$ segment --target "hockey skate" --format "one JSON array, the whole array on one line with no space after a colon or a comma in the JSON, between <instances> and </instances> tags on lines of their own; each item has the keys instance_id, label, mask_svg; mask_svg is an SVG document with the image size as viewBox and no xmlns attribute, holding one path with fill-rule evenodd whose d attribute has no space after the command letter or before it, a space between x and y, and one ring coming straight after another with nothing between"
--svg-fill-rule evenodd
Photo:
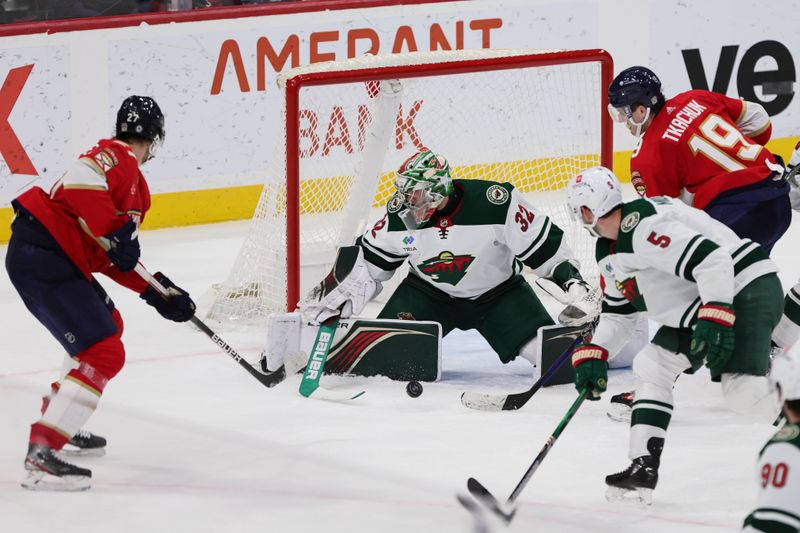
<instances>
[{"instance_id":1,"label":"hockey skate","mask_svg":"<svg viewBox=\"0 0 800 533\"><path fill-rule=\"evenodd\" d=\"M105 447L107 443L106 439L102 437L85 430L79 430L62 449L57 452L60 455L68 457L99 457L105 455Z\"/></svg>"},{"instance_id":2,"label":"hockey skate","mask_svg":"<svg viewBox=\"0 0 800 533\"><path fill-rule=\"evenodd\" d=\"M607 414L610 419L620 422L631 422L632 406L634 399L634 391L628 391L612 396Z\"/></svg>"},{"instance_id":3,"label":"hockey skate","mask_svg":"<svg viewBox=\"0 0 800 533\"><path fill-rule=\"evenodd\" d=\"M71 491L84 491L90 489L91 471L68 463L59 458L52 448L43 445L30 443L24 465L28 477L21 483L22 487L31 490Z\"/></svg>"},{"instance_id":4,"label":"hockey skate","mask_svg":"<svg viewBox=\"0 0 800 533\"><path fill-rule=\"evenodd\" d=\"M608 486L606 493L606 499L611 502L629 501L645 505L652 505L652 493L658 483L658 470L661 452L663 448L664 439L654 437L649 440L647 447L651 454L636 458L626 470L607 476L605 481ZM635 496L628 494L635 491Z\"/></svg>"}]
</instances>

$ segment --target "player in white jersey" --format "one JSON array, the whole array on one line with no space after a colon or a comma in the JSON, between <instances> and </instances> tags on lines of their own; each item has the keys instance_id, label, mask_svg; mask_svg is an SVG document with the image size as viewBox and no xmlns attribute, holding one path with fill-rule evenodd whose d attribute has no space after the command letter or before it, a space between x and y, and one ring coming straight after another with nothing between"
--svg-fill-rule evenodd
<instances>
[{"instance_id":1,"label":"player in white jersey","mask_svg":"<svg viewBox=\"0 0 800 533\"><path fill-rule=\"evenodd\" d=\"M757 506L744 520L743 531L783 532L800 532L800 344L791 349L782 351L773 358L769 378L770 382L777 390L780 398L783 402L783 412L788 421L767 443L761 451L756 466L756 475L759 488Z\"/></svg>"},{"instance_id":2,"label":"player in white jersey","mask_svg":"<svg viewBox=\"0 0 800 533\"><path fill-rule=\"evenodd\" d=\"M800 340L800 281L789 290L786 296L784 315L773 334L773 342L780 348L790 347ZM792 208L796 211L800 211L800 141L790 156L785 177L791 186L789 194Z\"/></svg>"},{"instance_id":3,"label":"player in white jersey","mask_svg":"<svg viewBox=\"0 0 800 533\"><path fill-rule=\"evenodd\" d=\"M476 329L488 342L504 364L520 355L533 362L536 356L536 336L540 327L553 324L553 320L521 274L525 264L541 276L543 287L568 306L558 318L563 324L578 325L592 320L599 311L599 293L582 280L562 231L545 214L529 204L511 184L477 180L452 180L446 159L424 148L403 163L397 174L397 192L387 205L386 214L357 240L361 257L346 278L315 291L299 305L306 320L321 321L342 309L342 317L357 314L380 289L380 282L389 279L397 268L408 260L410 272L387 302L378 318L437 321L441 324L443 336L454 329Z\"/></svg>"},{"instance_id":4,"label":"player in white jersey","mask_svg":"<svg viewBox=\"0 0 800 533\"><path fill-rule=\"evenodd\" d=\"M574 217L592 233L599 236L596 253L604 295L600 320L591 343L580 347L573 354L578 389L591 384L595 400L606 388L608 361L630 335L637 313L662 324L649 345L637 354L633 363L636 391L631 420L629 457L633 462L626 470L606 477L609 499L616 499L635 489L640 500L649 503L658 478L660 458L673 409L673 382L683 372L692 373L706 363L713 381L721 382L723 396L731 410L741 414L757 414L770 423L778 413L778 402L767 381L771 333L780 318L783 306L783 296L776 266L758 244L738 237L733 231L704 212L664 196L623 203L619 181L610 170L598 166L575 177L568 186L568 204Z\"/></svg>"}]
</instances>

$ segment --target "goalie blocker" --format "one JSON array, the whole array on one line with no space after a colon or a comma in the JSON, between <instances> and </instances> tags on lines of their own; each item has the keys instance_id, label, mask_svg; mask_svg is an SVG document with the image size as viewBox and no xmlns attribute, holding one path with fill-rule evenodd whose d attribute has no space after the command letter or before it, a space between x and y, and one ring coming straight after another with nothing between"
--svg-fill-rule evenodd
<instances>
[{"instance_id":1,"label":"goalie blocker","mask_svg":"<svg viewBox=\"0 0 800 533\"><path fill-rule=\"evenodd\" d=\"M437 381L441 375L441 325L436 322L357 318L344 318L339 320L324 368L324 374L345 374L363 376L382 376L401 381ZM269 314L267 321L267 343L265 353L267 370L274 371L288 360L301 357L305 360L313 347L319 325L302 319L301 313Z\"/></svg>"}]
</instances>

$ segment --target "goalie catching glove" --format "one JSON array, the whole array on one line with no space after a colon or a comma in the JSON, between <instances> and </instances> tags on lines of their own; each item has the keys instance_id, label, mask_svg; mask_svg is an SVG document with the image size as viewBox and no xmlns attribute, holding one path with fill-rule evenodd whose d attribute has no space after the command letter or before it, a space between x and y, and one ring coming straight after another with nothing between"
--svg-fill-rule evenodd
<instances>
[{"instance_id":1,"label":"goalie catching glove","mask_svg":"<svg viewBox=\"0 0 800 533\"><path fill-rule=\"evenodd\" d=\"M566 306L559 315L558 319L561 324L569 326L576 326L588 323L595 319L600 314L601 298L599 289L591 287L588 283L583 280L574 265L567 260L555 268L551 277L541 277L535 280L536 285L558 301Z\"/></svg>"},{"instance_id":2,"label":"goalie catching glove","mask_svg":"<svg viewBox=\"0 0 800 533\"><path fill-rule=\"evenodd\" d=\"M358 246L346 246L339 249L334 265L330 273L298 304L298 308L305 320L316 323L320 323L333 316L338 315L344 318L359 314L370 300L376 296L382 288L381 283L373 278L369 271L367 263L363 256L363 250Z\"/></svg>"}]
</instances>

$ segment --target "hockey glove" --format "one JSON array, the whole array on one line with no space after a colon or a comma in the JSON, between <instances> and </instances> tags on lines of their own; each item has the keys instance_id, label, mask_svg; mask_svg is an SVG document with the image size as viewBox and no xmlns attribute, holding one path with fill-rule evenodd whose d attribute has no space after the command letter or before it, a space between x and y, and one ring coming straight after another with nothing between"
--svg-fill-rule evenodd
<instances>
[{"instance_id":1,"label":"hockey glove","mask_svg":"<svg viewBox=\"0 0 800 533\"><path fill-rule=\"evenodd\" d=\"M608 351L600 346L593 344L587 344L581 346L573 352L572 359L572 364L575 370L575 381L576 389L580 392L583 388L587 387L591 390L591 394L586 398L593 401L599 400L603 392L605 392L607 387Z\"/></svg>"},{"instance_id":2,"label":"hockey glove","mask_svg":"<svg viewBox=\"0 0 800 533\"><path fill-rule=\"evenodd\" d=\"M134 220L130 220L116 231L106 236L109 242L109 248L106 252L109 259L120 271L125 272L133 270L137 263L140 256L140 245L138 239L138 228Z\"/></svg>"},{"instance_id":3,"label":"hockey glove","mask_svg":"<svg viewBox=\"0 0 800 533\"><path fill-rule=\"evenodd\" d=\"M298 303L298 308L305 320L315 323L321 323L333 316L338 315L343 319L360 313L369 301L379 293L382 287L380 282L372 278L366 261L363 256L363 249L359 246L348 246L340 248L331 271L305 298Z\"/></svg>"},{"instance_id":4,"label":"hockey glove","mask_svg":"<svg viewBox=\"0 0 800 533\"><path fill-rule=\"evenodd\" d=\"M698 320L693 331L690 349L690 360L705 357L706 365L709 369L715 369L722 368L729 360L735 347L735 336L734 331L735 313L729 304L714 302L710 302L701 306L698 311Z\"/></svg>"},{"instance_id":5,"label":"hockey glove","mask_svg":"<svg viewBox=\"0 0 800 533\"><path fill-rule=\"evenodd\" d=\"M595 319L600 314L601 296L600 291L581 279L570 279L561 284L549 278L539 278L535 280L537 286L549 294L558 301L566 306L558 316L559 323L568 326L577 326L585 324Z\"/></svg>"},{"instance_id":6,"label":"hockey glove","mask_svg":"<svg viewBox=\"0 0 800 533\"><path fill-rule=\"evenodd\" d=\"M168 278L159 271L153 277L167 289L169 295L163 296L157 290L150 286L139 296L144 299L146 303L154 307L165 318L177 322L184 322L189 320L195 315L195 304L187 292L179 288Z\"/></svg>"}]
</instances>

